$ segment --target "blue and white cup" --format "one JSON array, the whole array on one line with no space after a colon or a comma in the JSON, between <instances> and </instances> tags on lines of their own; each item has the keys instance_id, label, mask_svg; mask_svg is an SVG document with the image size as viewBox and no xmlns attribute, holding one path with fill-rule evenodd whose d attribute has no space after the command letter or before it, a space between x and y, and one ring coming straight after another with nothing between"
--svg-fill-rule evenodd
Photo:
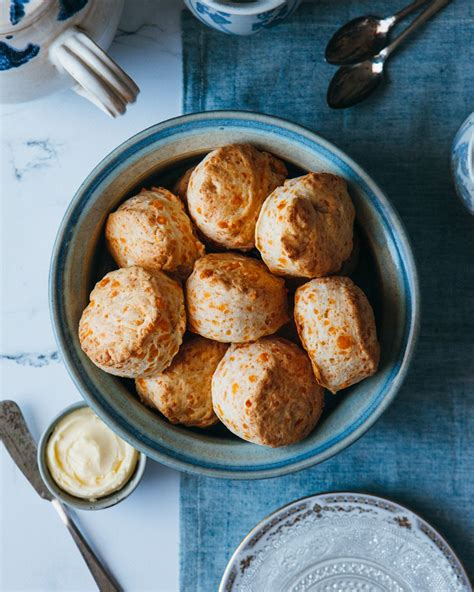
<instances>
[{"instance_id":1,"label":"blue and white cup","mask_svg":"<svg viewBox=\"0 0 474 592\"><path fill-rule=\"evenodd\" d=\"M451 166L453 178L458 196L463 204L472 215L474 215L474 111L464 122L458 131L453 142L451 157Z\"/></svg>"},{"instance_id":2,"label":"blue and white cup","mask_svg":"<svg viewBox=\"0 0 474 592\"><path fill-rule=\"evenodd\" d=\"M250 35L275 24L286 18L296 10L302 0L185 0L186 4L193 14L205 24L224 33L240 35Z\"/></svg>"}]
</instances>

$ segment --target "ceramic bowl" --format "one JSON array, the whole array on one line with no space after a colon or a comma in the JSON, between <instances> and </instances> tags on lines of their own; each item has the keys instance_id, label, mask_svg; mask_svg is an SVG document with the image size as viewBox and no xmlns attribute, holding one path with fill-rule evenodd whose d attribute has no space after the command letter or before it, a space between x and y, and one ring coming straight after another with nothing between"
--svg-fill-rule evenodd
<instances>
[{"instance_id":1,"label":"ceramic bowl","mask_svg":"<svg viewBox=\"0 0 474 592\"><path fill-rule=\"evenodd\" d=\"M256 33L283 20L292 14L300 4L301 0L251 0L236 2L232 0L185 0L186 4L193 14L206 25L224 33L240 35L248 35Z\"/></svg>"},{"instance_id":2,"label":"ceramic bowl","mask_svg":"<svg viewBox=\"0 0 474 592\"><path fill-rule=\"evenodd\" d=\"M392 401L402 382L413 354L419 323L419 295L416 269L408 239L398 216L381 190L358 165L333 145L306 129L278 118L246 112L218 111L184 116L158 124L136 135L117 148L98 165L80 187L69 207L60 228L54 249L50 275L50 300L53 326L62 357L73 379L86 401L104 421L122 437L151 458L180 470L226 478L256 478L273 477L299 470L329 458L349 445L369 429ZM357 227L361 245L360 263L353 278L366 292L374 308L382 354L380 368L376 375L334 396L328 394L323 417L314 432L303 441L288 447L272 449L251 444L235 437L221 425L207 430L200 430L171 425L160 415L142 405L135 394L133 382L117 378L102 371L92 364L81 350L77 334L78 323L93 286L113 265L106 253L103 236L106 217L126 198L144 186L172 184L178 175L214 148L234 142L249 142L285 160L293 177L308 170L333 172L347 179L357 212Z\"/></svg>"},{"instance_id":3,"label":"ceramic bowl","mask_svg":"<svg viewBox=\"0 0 474 592\"><path fill-rule=\"evenodd\" d=\"M147 458L145 454L140 453L136 468L132 476L121 489L111 494L95 500L88 500L79 498L68 493L59 487L52 477L49 471L46 458L46 452L47 444L52 433L57 424L60 420L71 412L80 408L87 407L86 403L82 402L77 402L67 407L60 413L56 416L42 434L38 447L38 466L44 482L52 495L69 506L82 510L98 510L107 508L115 505L127 498L136 488L142 479L144 472Z\"/></svg>"},{"instance_id":4,"label":"ceramic bowl","mask_svg":"<svg viewBox=\"0 0 474 592\"><path fill-rule=\"evenodd\" d=\"M474 111L464 122L458 131L453 142L451 158L451 163L452 173L458 197L469 212L474 216Z\"/></svg>"}]
</instances>

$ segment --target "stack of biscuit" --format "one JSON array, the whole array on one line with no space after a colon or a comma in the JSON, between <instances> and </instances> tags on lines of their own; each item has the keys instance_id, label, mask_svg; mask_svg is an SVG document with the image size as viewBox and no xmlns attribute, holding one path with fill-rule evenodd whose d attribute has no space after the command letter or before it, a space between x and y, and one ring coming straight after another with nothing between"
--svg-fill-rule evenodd
<instances>
[{"instance_id":1,"label":"stack of biscuit","mask_svg":"<svg viewBox=\"0 0 474 592\"><path fill-rule=\"evenodd\" d=\"M98 368L115 375L134 379L141 402L161 412L172 423L206 428L220 421L234 434L253 443L274 447L290 445L306 437L315 428L324 407L324 388L335 393L377 372L379 349L373 311L364 293L342 272L353 254L354 207L344 179L328 173L313 173L287 180L287 168L278 158L245 143L217 148L179 179L171 192L161 187L144 190L126 201L107 218L105 232L107 246L120 269L110 272L95 285L79 325L79 337L83 351ZM289 310L288 286L299 284L294 295L294 311ZM298 337L291 341L280 334L291 335L290 323L294 321Z\"/></svg>"}]
</instances>

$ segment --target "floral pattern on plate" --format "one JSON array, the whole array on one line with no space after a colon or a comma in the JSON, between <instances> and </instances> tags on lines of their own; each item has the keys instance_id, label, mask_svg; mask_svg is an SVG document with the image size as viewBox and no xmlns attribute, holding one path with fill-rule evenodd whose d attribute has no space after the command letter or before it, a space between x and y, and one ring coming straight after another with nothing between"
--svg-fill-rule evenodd
<instances>
[{"instance_id":1,"label":"floral pattern on plate","mask_svg":"<svg viewBox=\"0 0 474 592\"><path fill-rule=\"evenodd\" d=\"M227 567L220 585L220 592L258 592L265 589L277 592L431 592L435 590L446 592L470 592L471 588L462 566L444 539L421 518L396 503L373 496L347 493L315 495L292 503L263 520L240 544Z\"/></svg>"}]
</instances>

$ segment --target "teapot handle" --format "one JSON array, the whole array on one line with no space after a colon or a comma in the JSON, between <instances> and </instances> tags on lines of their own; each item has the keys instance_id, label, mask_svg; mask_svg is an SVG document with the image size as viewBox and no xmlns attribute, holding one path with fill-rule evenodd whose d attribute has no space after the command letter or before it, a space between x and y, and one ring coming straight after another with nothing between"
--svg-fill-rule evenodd
<instances>
[{"instance_id":1,"label":"teapot handle","mask_svg":"<svg viewBox=\"0 0 474 592\"><path fill-rule=\"evenodd\" d=\"M71 27L59 36L50 48L50 57L57 67L69 73L76 82L74 89L77 93L89 100L110 116L115 117L124 113L128 104L134 102L139 92L139 88L131 78L85 33L76 27Z\"/></svg>"}]
</instances>

